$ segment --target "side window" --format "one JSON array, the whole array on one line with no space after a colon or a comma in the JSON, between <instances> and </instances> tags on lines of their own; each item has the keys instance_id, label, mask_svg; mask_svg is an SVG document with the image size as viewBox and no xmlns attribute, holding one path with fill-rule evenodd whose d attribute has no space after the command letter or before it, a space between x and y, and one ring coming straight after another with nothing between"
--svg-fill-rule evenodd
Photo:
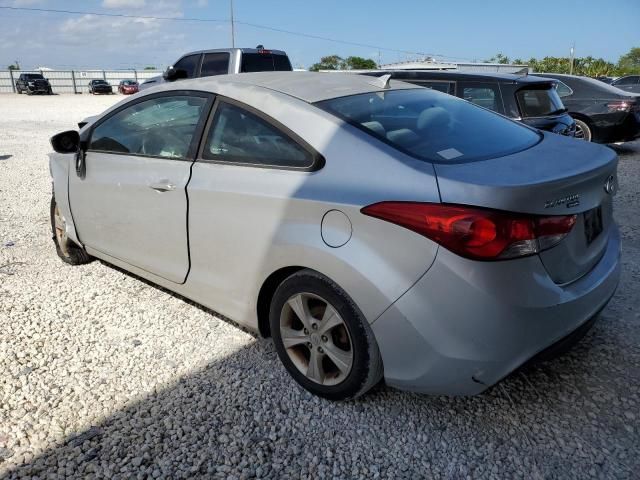
<instances>
[{"instance_id":1,"label":"side window","mask_svg":"<svg viewBox=\"0 0 640 480\"><path fill-rule=\"evenodd\" d=\"M573 93L572 89L569 87L564 83L560 81L557 81L556 85L556 89L559 96L560 97L566 97L572 95Z\"/></svg>"},{"instance_id":2,"label":"side window","mask_svg":"<svg viewBox=\"0 0 640 480\"><path fill-rule=\"evenodd\" d=\"M204 97L181 95L160 97L137 103L113 115L96 127L92 134L89 149L95 151L181 159L188 158L193 137L208 100Z\"/></svg>"},{"instance_id":3,"label":"side window","mask_svg":"<svg viewBox=\"0 0 640 480\"><path fill-rule=\"evenodd\" d=\"M237 106L221 102L217 108L213 121L208 133L202 156L205 160L227 161L233 163L243 163L267 166L278 166L300 168L310 167L313 163L313 157L309 152L284 133L263 119Z\"/></svg>"},{"instance_id":4,"label":"side window","mask_svg":"<svg viewBox=\"0 0 640 480\"><path fill-rule=\"evenodd\" d=\"M219 75L228 73L229 57L229 53L222 52L220 53L208 53L204 55L201 70L201 77Z\"/></svg>"},{"instance_id":5,"label":"side window","mask_svg":"<svg viewBox=\"0 0 640 480\"><path fill-rule=\"evenodd\" d=\"M628 76L614 82L614 85L633 85L637 84L640 77L636 76Z\"/></svg>"},{"instance_id":6,"label":"side window","mask_svg":"<svg viewBox=\"0 0 640 480\"><path fill-rule=\"evenodd\" d=\"M193 78L196 76L196 72L198 64L200 57L200 53L195 55L191 55L181 58L174 66L174 68L177 72L179 69L178 76L180 78Z\"/></svg>"},{"instance_id":7,"label":"side window","mask_svg":"<svg viewBox=\"0 0 640 480\"><path fill-rule=\"evenodd\" d=\"M465 83L461 82L462 96L465 100L488 109L501 113L504 113L501 105L500 94L497 84L483 83Z\"/></svg>"}]
</instances>

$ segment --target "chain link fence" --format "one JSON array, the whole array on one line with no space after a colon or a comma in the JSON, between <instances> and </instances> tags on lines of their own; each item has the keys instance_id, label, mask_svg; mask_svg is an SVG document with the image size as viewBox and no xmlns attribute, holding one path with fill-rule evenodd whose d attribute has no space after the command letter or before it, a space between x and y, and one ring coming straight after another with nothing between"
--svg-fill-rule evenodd
<instances>
[{"instance_id":1,"label":"chain link fence","mask_svg":"<svg viewBox=\"0 0 640 480\"><path fill-rule=\"evenodd\" d=\"M125 80L135 80L141 83L150 78L161 74L163 72L156 70L0 70L0 93L16 93L15 84L21 73L32 73L41 74L49 81L54 94L73 94L88 93L88 85L91 80L96 79L103 79L113 86L114 92L117 92L117 88L120 81Z\"/></svg>"}]
</instances>

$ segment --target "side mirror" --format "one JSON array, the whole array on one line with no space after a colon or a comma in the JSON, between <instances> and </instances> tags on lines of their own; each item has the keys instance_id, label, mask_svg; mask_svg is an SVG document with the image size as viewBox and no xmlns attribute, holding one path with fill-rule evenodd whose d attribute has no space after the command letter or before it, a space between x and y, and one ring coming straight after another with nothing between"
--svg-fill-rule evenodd
<instances>
[{"instance_id":1,"label":"side mirror","mask_svg":"<svg viewBox=\"0 0 640 480\"><path fill-rule=\"evenodd\" d=\"M177 79L178 77L178 72L173 66L169 66L163 74L163 78L167 81L173 81Z\"/></svg>"},{"instance_id":2,"label":"side mirror","mask_svg":"<svg viewBox=\"0 0 640 480\"><path fill-rule=\"evenodd\" d=\"M58 134L51 137L50 142L53 148L57 153L61 153L65 154L70 153L77 153L80 148L80 136L78 131L73 130L69 130Z\"/></svg>"}]
</instances>

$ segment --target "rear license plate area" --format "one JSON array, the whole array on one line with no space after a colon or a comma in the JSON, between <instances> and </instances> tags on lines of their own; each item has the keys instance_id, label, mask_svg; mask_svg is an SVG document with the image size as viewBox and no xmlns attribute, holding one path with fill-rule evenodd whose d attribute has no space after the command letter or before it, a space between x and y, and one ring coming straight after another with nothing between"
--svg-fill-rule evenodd
<instances>
[{"instance_id":1,"label":"rear license plate area","mask_svg":"<svg viewBox=\"0 0 640 480\"><path fill-rule=\"evenodd\" d=\"M598 207L584 213L584 229L586 241L587 245L589 245L599 236L603 229L602 207Z\"/></svg>"}]
</instances>

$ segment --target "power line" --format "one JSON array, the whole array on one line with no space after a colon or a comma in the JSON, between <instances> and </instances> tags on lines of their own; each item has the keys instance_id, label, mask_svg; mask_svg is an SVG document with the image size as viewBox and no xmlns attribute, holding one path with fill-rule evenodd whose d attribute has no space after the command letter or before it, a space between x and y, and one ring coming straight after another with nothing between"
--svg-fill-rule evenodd
<instances>
[{"instance_id":1,"label":"power line","mask_svg":"<svg viewBox=\"0 0 640 480\"><path fill-rule=\"evenodd\" d=\"M141 15L135 15L112 13L72 10L51 9L32 7L22 7L0 6L0 9L22 11L66 14L77 15L91 15L107 17L112 17L174 21L191 22L228 23L230 20L224 19L186 17L176 17ZM369 44L350 41L278 28L265 25L257 24L235 20L234 23L260 29L319 40L371 49L394 52L403 54L425 56L455 58L469 60L462 57L453 57L442 54L397 49Z\"/></svg>"}]
</instances>

